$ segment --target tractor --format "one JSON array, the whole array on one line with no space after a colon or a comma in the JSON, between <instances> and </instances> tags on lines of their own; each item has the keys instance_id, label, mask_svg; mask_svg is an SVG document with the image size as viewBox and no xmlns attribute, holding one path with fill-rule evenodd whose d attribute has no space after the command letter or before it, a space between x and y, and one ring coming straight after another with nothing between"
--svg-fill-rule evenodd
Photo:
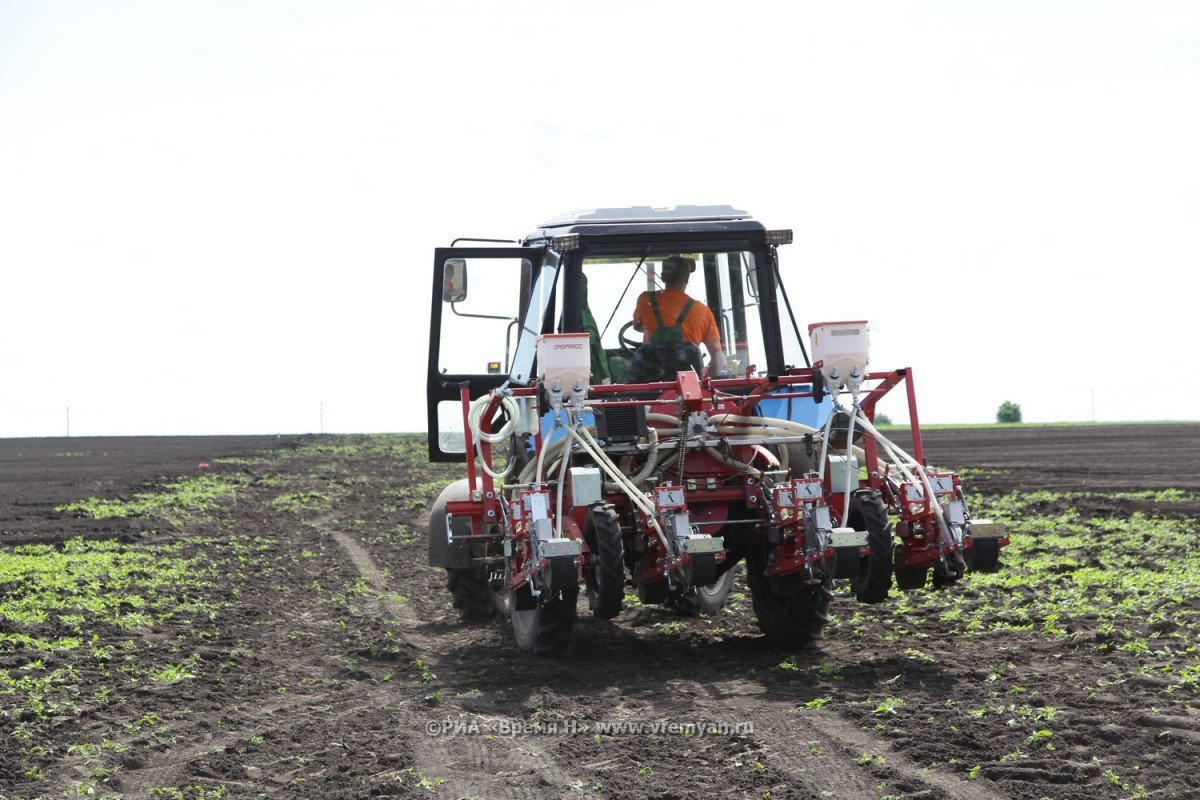
<instances>
[{"instance_id":1,"label":"tractor","mask_svg":"<svg viewBox=\"0 0 1200 800\"><path fill-rule=\"evenodd\" d=\"M519 649L544 656L568 650L582 592L592 615L611 620L635 594L640 604L667 604L685 613L716 612L727 598L738 562L743 562L758 626L769 639L790 646L818 637L826 624L835 580L846 580L858 602L882 603L894 585L904 591L950 587L968 570L995 571L1007 539L1001 525L972 517L959 476L925 464L911 368L869 371L868 324L863 320L812 322L803 336L779 264L778 249L792 241L792 231L768 228L728 205L588 210L553 218L521 240L459 239L435 252L428 379L428 446L431 461L465 463L465 477L446 486L430 511L428 563L445 569L453 605L465 619L510 619ZM637 316L651 300L659 327L679 333L682 317L699 313L689 305L668 325L654 299L665 300L664 278L681 263L689 266L687 296L712 314L707 353L686 338L641 334ZM907 450L873 424L879 400L903 385L912 429Z\"/></svg>"}]
</instances>

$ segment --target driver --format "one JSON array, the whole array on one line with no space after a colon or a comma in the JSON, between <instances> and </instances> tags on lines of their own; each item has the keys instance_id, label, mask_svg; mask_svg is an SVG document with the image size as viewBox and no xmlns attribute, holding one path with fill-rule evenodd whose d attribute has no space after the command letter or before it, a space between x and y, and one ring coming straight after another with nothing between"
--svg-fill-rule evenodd
<instances>
[{"instance_id":1,"label":"driver","mask_svg":"<svg viewBox=\"0 0 1200 800\"><path fill-rule=\"evenodd\" d=\"M685 291L695 266L695 259L674 254L662 261L661 273L665 288L655 292L644 292L638 297L633 316L633 328L644 333L644 342L651 342L660 326L679 331L684 341L697 345L703 344L709 352L712 374L725 374L727 367L714 315L707 305L691 298Z\"/></svg>"}]
</instances>

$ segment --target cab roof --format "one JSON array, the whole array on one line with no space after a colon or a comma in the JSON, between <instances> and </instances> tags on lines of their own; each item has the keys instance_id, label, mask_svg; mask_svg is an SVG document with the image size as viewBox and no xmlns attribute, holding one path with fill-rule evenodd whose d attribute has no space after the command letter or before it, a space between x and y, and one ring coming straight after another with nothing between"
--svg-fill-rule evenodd
<instances>
[{"instance_id":1,"label":"cab roof","mask_svg":"<svg viewBox=\"0 0 1200 800\"><path fill-rule=\"evenodd\" d=\"M571 234L592 236L654 233L764 231L764 226L751 218L748 212L725 205L681 205L669 207L638 206L625 208L606 208L581 210L559 215L539 225L537 230L527 237L527 241L544 239Z\"/></svg>"}]
</instances>

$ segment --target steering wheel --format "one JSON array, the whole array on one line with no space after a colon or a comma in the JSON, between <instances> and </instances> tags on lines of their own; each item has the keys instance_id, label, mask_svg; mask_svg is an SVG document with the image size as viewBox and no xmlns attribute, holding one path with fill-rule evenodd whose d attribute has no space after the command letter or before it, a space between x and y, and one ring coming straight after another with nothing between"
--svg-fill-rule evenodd
<instances>
[{"instance_id":1,"label":"steering wheel","mask_svg":"<svg viewBox=\"0 0 1200 800\"><path fill-rule=\"evenodd\" d=\"M618 341L622 354L632 358L634 352L643 342L632 339L627 336L627 332L631 330L635 323L631 320L623 325L619 331L618 336Z\"/></svg>"}]
</instances>

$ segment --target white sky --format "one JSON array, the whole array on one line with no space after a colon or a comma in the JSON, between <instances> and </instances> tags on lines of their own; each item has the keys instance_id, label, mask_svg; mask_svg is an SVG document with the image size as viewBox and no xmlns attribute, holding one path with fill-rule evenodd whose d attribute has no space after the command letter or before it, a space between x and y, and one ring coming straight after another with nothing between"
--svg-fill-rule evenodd
<instances>
[{"instance_id":1,"label":"white sky","mask_svg":"<svg viewBox=\"0 0 1200 800\"><path fill-rule=\"evenodd\" d=\"M459 235L517 238L558 212L585 207L729 203L797 236L780 254L801 321L871 319L874 369L912 366L924 422L990 421L1005 398L1021 404L1027 421L1092 419L1111 420L1200 418L1194 317L1200 255L1200 6L1187 2L872 3L559 2L35 2L0 0L0 436L62 435L70 405L72 435L316 431L322 401L326 431L422 430L432 250ZM899 395L881 410L905 418Z\"/></svg>"}]
</instances>

